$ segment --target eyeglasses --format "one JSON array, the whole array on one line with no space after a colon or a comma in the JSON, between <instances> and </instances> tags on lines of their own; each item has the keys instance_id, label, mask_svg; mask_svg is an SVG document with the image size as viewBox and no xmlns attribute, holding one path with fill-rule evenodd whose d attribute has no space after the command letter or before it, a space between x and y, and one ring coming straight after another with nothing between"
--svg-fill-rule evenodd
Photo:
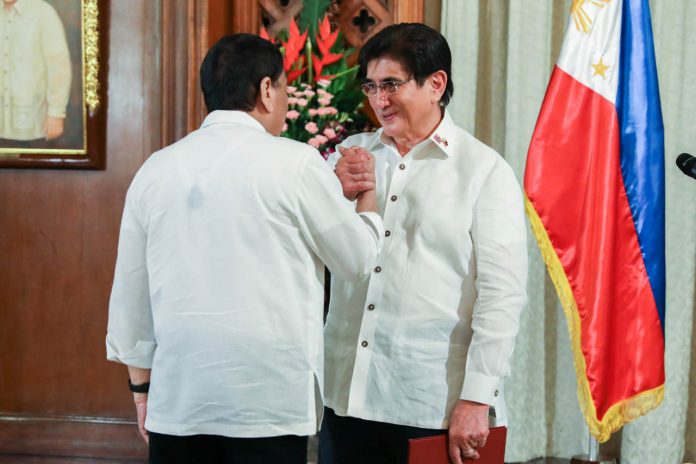
<instances>
[{"instance_id":1,"label":"eyeglasses","mask_svg":"<svg viewBox=\"0 0 696 464\"><path fill-rule=\"evenodd\" d=\"M362 92L369 97L377 95L379 90L389 95L395 94L398 90L400 86L405 84L414 78L410 78L405 80L400 81L388 80L390 81L385 81L379 84L372 82L365 83L361 85Z\"/></svg>"}]
</instances>

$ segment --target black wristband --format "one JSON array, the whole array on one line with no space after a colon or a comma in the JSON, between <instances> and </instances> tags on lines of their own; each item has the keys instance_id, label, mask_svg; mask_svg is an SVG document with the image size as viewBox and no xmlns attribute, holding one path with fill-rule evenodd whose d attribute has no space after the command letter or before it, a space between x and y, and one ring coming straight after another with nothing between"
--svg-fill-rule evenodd
<instances>
[{"instance_id":1,"label":"black wristband","mask_svg":"<svg viewBox=\"0 0 696 464\"><path fill-rule=\"evenodd\" d=\"M150 382L147 382L142 384L136 385L132 384L130 379L128 379L128 386L130 391L136 393L147 393L149 392Z\"/></svg>"}]
</instances>

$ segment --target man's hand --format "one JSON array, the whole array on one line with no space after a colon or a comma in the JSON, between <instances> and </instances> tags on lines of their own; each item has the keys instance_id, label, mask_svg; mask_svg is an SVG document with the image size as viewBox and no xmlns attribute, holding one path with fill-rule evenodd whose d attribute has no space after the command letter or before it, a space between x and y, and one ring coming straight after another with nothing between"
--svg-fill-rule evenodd
<instances>
[{"instance_id":1,"label":"man's hand","mask_svg":"<svg viewBox=\"0 0 696 464\"><path fill-rule=\"evenodd\" d=\"M342 155L337 162L335 172L339 179L342 185L344 196L349 200L355 200L358 195L363 192L375 189L375 177L374 172L375 168L374 159L370 153L363 149L358 147L352 147L348 148L338 147Z\"/></svg>"},{"instance_id":2,"label":"man's hand","mask_svg":"<svg viewBox=\"0 0 696 464\"><path fill-rule=\"evenodd\" d=\"M136 407L138 428L140 434L144 441L149 445L149 432L145 428L145 423L147 412L147 403L148 395L145 393L133 393L134 401Z\"/></svg>"},{"instance_id":3,"label":"man's hand","mask_svg":"<svg viewBox=\"0 0 696 464\"><path fill-rule=\"evenodd\" d=\"M465 400L460 400L455 407L451 415L449 431L449 451L450 459L453 464L462 464L465 459L478 459L479 455L476 449L485 445L489 430L488 423L489 405L474 402Z\"/></svg>"},{"instance_id":4,"label":"man's hand","mask_svg":"<svg viewBox=\"0 0 696 464\"><path fill-rule=\"evenodd\" d=\"M56 138L63 134L64 130L64 118L60 118L51 116L47 116L47 117L44 123L43 130L46 140L51 140Z\"/></svg>"},{"instance_id":5,"label":"man's hand","mask_svg":"<svg viewBox=\"0 0 696 464\"><path fill-rule=\"evenodd\" d=\"M136 409L138 429L141 436L146 443L149 444L149 434L145 427L145 423L147 412L147 407L148 393L137 393L133 392L133 397ZM128 366L129 377L132 384L137 385L141 385L150 381L151 373L151 369L145 369L132 366Z\"/></svg>"}]
</instances>

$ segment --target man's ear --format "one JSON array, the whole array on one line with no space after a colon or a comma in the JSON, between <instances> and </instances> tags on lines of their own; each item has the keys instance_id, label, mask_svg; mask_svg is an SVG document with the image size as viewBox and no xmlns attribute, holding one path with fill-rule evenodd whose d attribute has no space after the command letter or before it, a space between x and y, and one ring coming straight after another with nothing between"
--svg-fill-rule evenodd
<instances>
[{"instance_id":1,"label":"man's ear","mask_svg":"<svg viewBox=\"0 0 696 464\"><path fill-rule=\"evenodd\" d=\"M259 85L259 90L258 103L260 107L259 110L270 114L273 110L273 95L275 90L273 87L273 83L270 77L264 77Z\"/></svg>"},{"instance_id":2,"label":"man's ear","mask_svg":"<svg viewBox=\"0 0 696 464\"><path fill-rule=\"evenodd\" d=\"M442 96L446 92L447 79L447 75L445 71L439 70L432 74L430 79L430 83L433 97L434 101L439 102Z\"/></svg>"}]
</instances>

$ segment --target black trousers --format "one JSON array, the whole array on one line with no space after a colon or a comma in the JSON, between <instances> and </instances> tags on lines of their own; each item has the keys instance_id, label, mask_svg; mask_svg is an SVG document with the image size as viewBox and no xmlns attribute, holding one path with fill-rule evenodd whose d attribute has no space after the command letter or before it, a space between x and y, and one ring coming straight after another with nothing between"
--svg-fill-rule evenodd
<instances>
[{"instance_id":1,"label":"black trousers","mask_svg":"<svg viewBox=\"0 0 696 464\"><path fill-rule=\"evenodd\" d=\"M154 464L268 464L272 463L285 464L307 464L307 436L288 435L284 436L260 438L234 438L211 435L175 436L149 432L149 463Z\"/></svg>"},{"instance_id":2,"label":"black trousers","mask_svg":"<svg viewBox=\"0 0 696 464\"><path fill-rule=\"evenodd\" d=\"M336 415L332 409L325 408L324 418L321 429L319 443L319 464L407 464L408 456L408 440L412 438L419 438L447 433L447 430L422 428L392 424Z\"/></svg>"}]
</instances>

